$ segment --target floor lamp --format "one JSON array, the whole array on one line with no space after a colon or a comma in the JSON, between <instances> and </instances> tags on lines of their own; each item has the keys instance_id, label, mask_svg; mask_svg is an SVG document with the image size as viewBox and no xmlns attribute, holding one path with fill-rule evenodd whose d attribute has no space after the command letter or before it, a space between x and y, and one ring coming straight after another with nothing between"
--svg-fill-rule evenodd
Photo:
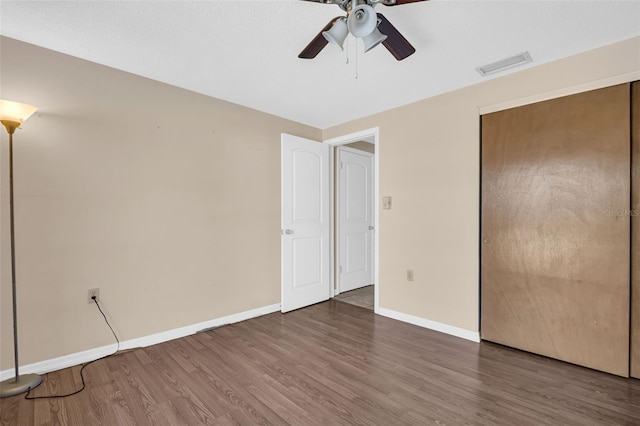
<instances>
[{"instance_id":1,"label":"floor lamp","mask_svg":"<svg viewBox=\"0 0 640 426\"><path fill-rule=\"evenodd\" d=\"M38 386L42 382L42 378L36 374L19 375L18 346L17 311L15 252L14 211L13 178L13 134L18 127L38 109L30 105L13 102L4 100L0 100L0 121L7 131L9 135L9 165L10 207L10 223L11 257L12 294L13 314L13 332L14 346L15 378L0 382L0 398L8 397L20 394Z\"/></svg>"}]
</instances>

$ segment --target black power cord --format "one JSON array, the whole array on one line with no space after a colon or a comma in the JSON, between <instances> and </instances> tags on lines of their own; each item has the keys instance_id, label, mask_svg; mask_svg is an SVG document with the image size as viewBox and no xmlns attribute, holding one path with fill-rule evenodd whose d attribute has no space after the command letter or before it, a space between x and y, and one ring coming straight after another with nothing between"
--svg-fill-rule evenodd
<instances>
[{"instance_id":1,"label":"black power cord","mask_svg":"<svg viewBox=\"0 0 640 426\"><path fill-rule=\"evenodd\" d=\"M93 301L102 315L106 323L110 329L117 343L117 348L113 353L106 355L83 364L81 368L80 373L82 384L81 388L77 390L67 394L59 395L29 396L31 389L30 387L25 396L25 400L48 399L59 398L63 398L78 394L84 390L86 386L83 372L86 367L95 362L112 356L118 352L120 348L120 342L115 332L112 327L109 323L97 300L96 296L92 296Z\"/></svg>"}]
</instances>

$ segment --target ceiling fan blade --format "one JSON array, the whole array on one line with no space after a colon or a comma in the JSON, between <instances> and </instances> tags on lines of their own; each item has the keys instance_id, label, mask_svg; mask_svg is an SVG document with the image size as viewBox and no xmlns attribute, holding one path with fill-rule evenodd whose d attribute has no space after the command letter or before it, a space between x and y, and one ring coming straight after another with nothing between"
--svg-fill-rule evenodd
<instances>
[{"instance_id":1,"label":"ceiling fan blade","mask_svg":"<svg viewBox=\"0 0 640 426\"><path fill-rule=\"evenodd\" d=\"M297 57L304 59L312 59L316 57L319 53L328 43L328 42L322 34L324 31L328 31L333 25L340 17L336 17L331 20L300 53ZM313 0L306 0L311 1Z\"/></svg>"},{"instance_id":2,"label":"ceiling fan blade","mask_svg":"<svg viewBox=\"0 0 640 426\"><path fill-rule=\"evenodd\" d=\"M377 13L378 18L381 22L378 26L378 30L387 37L382 43L398 61L402 60L415 53L415 49L397 29L381 14Z\"/></svg>"},{"instance_id":3,"label":"ceiling fan blade","mask_svg":"<svg viewBox=\"0 0 640 426\"><path fill-rule=\"evenodd\" d=\"M306 1L322 3L329 4L338 3L342 3L341 1L335 0L303 0L301 1ZM421 0L412 0L415 1L423 1Z\"/></svg>"},{"instance_id":4,"label":"ceiling fan blade","mask_svg":"<svg viewBox=\"0 0 640 426\"><path fill-rule=\"evenodd\" d=\"M385 0L381 3L387 6L395 6L400 5L417 2L428 1L426 0L394 0L396 1L390 0ZM306 0L309 1L314 1L312 0Z\"/></svg>"}]
</instances>

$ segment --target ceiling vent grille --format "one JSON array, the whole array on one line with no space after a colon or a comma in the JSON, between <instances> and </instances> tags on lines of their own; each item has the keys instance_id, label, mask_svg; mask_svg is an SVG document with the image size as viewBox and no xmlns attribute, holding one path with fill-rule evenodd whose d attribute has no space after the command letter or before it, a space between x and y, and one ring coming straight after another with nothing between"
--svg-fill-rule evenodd
<instances>
[{"instance_id":1,"label":"ceiling vent grille","mask_svg":"<svg viewBox=\"0 0 640 426\"><path fill-rule=\"evenodd\" d=\"M528 52L524 52L517 55L495 62L476 68L476 70L481 76L485 76L503 71L507 69L526 64L532 62L532 58Z\"/></svg>"}]
</instances>

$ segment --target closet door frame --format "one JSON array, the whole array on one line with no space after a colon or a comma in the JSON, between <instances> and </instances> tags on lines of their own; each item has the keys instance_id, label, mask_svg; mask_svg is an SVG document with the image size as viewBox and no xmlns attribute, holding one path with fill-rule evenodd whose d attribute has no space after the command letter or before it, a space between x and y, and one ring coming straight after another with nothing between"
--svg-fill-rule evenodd
<instances>
[{"instance_id":1,"label":"closet door frame","mask_svg":"<svg viewBox=\"0 0 640 426\"><path fill-rule=\"evenodd\" d=\"M632 207L631 226L631 311L630 338L630 376L640 379L640 81L631 83L631 120L630 124L631 144L631 203Z\"/></svg>"}]
</instances>

